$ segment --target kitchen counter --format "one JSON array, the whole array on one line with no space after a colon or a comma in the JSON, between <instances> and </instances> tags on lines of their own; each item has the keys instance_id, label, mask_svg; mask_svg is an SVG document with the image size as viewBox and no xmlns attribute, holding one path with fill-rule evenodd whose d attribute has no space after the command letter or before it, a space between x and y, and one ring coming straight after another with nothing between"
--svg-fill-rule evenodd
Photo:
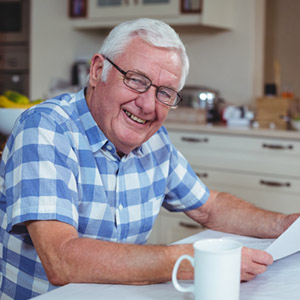
<instances>
[{"instance_id":1,"label":"kitchen counter","mask_svg":"<svg viewBox=\"0 0 300 300\"><path fill-rule=\"evenodd\" d=\"M198 124L188 123L184 123L170 122L166 121L164 124L168 130L185 131L193 132L197 133L224 134L239 136L251 136L255 137L276 138L285 139L300 140L300 131L290 130L268 129L240 127L228 127L225 125Z\"/></svg>"},{"instance_id":2,"label":"kitchen counter","mask_svg":"<svg viewBox=\"0 0 300 300\"><path fill-rule=\"evenodd\" d=\"M203 124L183 123L166 121L164 124L168 130L185 131L198 133L219 134L224 134L238 136L248 136L270 138L274 138L287 139L296 141L300 141L300 131L290 130L268 129L255 128L249 127L229 127L223 124L219 124L215 125L211 124ZM0 158L7 137L0 134Z\"/></svg>"}]
</instances>

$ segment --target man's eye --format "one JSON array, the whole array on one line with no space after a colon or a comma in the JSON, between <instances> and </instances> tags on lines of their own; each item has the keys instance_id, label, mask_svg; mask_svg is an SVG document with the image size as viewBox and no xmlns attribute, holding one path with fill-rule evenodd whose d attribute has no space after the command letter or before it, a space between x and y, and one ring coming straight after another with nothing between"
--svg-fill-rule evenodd
<instances>
[{"instance_id":1,"label":"man's eye","mask_svg":"<svg viewBox=\"0 0 300 300\"><path fill-rule=\"evenodd\" d=\"M146 85L145 81L143 79L136 77L131 77L128 79L132 84L139 85Z\"/></svg>"},{"instance_id":2,"label":"man's eye","mask_svg":"<svg viewBox=\"0 0 300 300\"><path fill-rule=\"evenodd\" d=\"M171 99L172 97L170 93L166 90L159 90L159 97L161 97L165 99Z\"/></svg>"}]
</instances>

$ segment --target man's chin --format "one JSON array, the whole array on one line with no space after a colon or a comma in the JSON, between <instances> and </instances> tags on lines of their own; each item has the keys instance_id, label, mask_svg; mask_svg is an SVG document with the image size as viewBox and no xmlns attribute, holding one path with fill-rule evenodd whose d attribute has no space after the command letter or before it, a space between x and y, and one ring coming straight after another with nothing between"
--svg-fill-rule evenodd
<instances>
[{"instance_id":1,"label":"man's chin","mask_svg":"<svg viewBox=\"0 0 300 300\"><path fill-rule=\"evenodd\" d=\"M146 140L141 140L135 139L129 138L131 139L127 139L123 140L123 142L116 145L117 151L117 152L121 152L125 154L128 154L135 149L141 146Z\"/></svg>"}]
</instances>

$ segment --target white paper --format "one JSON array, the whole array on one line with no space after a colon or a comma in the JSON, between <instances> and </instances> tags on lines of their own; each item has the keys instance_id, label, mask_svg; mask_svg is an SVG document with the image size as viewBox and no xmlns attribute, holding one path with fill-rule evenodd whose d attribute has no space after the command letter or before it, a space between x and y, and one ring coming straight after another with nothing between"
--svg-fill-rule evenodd
<instances>
[{"instance_id":1,"label":"white paper","mask_svg":"<svg viewBox=\"0 0 300 300\"><path fill-rule=\"evenodd\" d=\"M265 251L272 255L274 260L277 260L300 251L300 218L299 218L284 232L269 246L265 249Z\"/></svg>"},{"instance_id":2,"label":"white paper","mask_svg":"<svg viewBox=\"0 0 300 300\"><path fill-rule=\"evenodd\" d=\"M231 234L223 233L220 237L220 232L216 232L211 230L205 230L205 231L192 236L175 243L173 244L182 243L192 243L201 238L231 238L235 240L240 242L243 246L256 249L264 250L272 255L274 261L285 257L300 251L300 218L298 218L289 228L276 239L264 239L248 237Z\"/></svg>"},{"instance_id":3,"label":"white paper","mask_svg":"<svg viewBox=\"0 0 300 300\"><path fill-rule=\"evenodd\" d=\"M289 228L276 239L260 239L248 237L238 236L234 236L234 239L240 242L244 246L251 248L263 250L267 252L272 255L274 261L285 257L300 251L300 218L298 218ZM222 238L230 238L229 236L225 236Z\"/></svg>"},{"instance_id":4,"label":"white paper","mask_svg":"<svg viewBox=\"0 0 300 300\"><path fill-rule=\"evenodd\" d=\"M231 237L225 236L221 238L232 239L233 239L239 242L244 246L250 248L264 250L272 244L275 240L273 239L264 239L248 237L240 236L236 235L238 236Z\"/></svg>"}]
</instances>

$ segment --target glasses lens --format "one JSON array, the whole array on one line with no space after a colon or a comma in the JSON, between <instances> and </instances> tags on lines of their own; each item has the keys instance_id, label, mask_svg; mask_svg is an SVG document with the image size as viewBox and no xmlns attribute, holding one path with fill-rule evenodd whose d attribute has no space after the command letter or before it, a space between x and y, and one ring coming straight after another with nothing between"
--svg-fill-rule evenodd
<instances>
[{"instance_id":1,"label":"glasses lens","mask_svg":"<svg viewBox=\"0 0 300 300\"><path fill-rule=\"evenodd\" d=\"M157 90L157 99L161 102L166 104L170 106L176 106L180 101L180 97L176 91L172 89L165 87L159 87Z\"/></svg>"},{"instance_id":2,"label":"glasses lens","mask_svg":"<svg viewBox=\"0 0 300 300\"><path fill-rule=\"evenodd\" d=\"M145 92L151 85L151 81L146 77L138 73L132 71L128 71L125 76L124 79L124 83L129 87L139 92Z\"/></svg>"}]
</instances>

